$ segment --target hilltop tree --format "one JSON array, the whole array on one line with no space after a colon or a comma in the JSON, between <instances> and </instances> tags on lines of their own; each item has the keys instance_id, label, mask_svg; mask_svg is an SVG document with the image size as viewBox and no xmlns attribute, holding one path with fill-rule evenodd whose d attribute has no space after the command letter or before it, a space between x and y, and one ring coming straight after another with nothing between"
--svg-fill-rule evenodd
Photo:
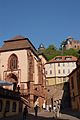
<instances>
[{"instance_id":1,"label":"hilltop tree","mask_svg":"<svg viewBox=\"0 0 80 120\"><path fill-rule=\"evenodd\" d=\"M48 60L49 60L56 56L63 56L70 55L78 57L80 56L80 50L78 50L72 49L72 48L67 50L63 49L57 49L55 45L53 44L51 44L47 47L49 48L42 49L40 52L38 49L38 52L43 54L47 59ZM65 41L62 41L61 45L64 45L65 43Z\"/></svg>"},{"instance_id":2,"label":"hilltop tree","mask_svg":"<svg viewBox=\"0 0 80 120\"><path fill-rule=\"evenodd\" d=\"M43 52L43 53L46 57L48 60L49 60L56 56L60 54L60 51L56 49L58 48L54 47L56 46L52 44L47 47L49 48L46 48Z\"/></svg>"},{"instance_id":3,"label":"hilltop tree","mask_svg":"<svg viewBox=\"0 0 80 120\"><path fill-rule=\"evenodd\" d=\"M71 48L67 50L63 50L63 53L60 55L67 56L65 55L70 55L78 57L78 51L72 48Z\"/></svg>"}]
</instances>

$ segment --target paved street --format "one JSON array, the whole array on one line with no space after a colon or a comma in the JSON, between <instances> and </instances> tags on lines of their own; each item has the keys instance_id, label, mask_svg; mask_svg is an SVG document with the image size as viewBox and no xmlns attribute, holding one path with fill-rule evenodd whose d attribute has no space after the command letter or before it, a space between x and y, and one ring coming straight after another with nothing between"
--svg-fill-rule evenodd
<instances>
[{"instance_id":1,"label":"paved street","mask_svg":"<svg viewBox=\"0 0 80 120\"><path fill-rule=\"evenodd\" d=\"M35 118L34 113L30 113L27 118L26 120L55 120L53 117L53 113L52 112L48 112L45 111L38 113L38 117L36 117ZM73 115L65 114L61 114L61 117L56 120L80 120L80 113L70 113ZM10 117L9 117L1 119L0 120L23 120L23 116L22 113L16 116ZM77 117L78 117L78 118L77 119Z\"/></svg>"}]
</instances>

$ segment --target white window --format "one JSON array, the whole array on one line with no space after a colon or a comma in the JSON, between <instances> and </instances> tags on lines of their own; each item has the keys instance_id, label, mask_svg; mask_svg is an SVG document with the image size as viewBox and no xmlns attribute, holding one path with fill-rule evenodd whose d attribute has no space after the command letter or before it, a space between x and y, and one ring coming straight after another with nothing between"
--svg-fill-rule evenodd
<instances>
[{"instance_id":1,"label":"white window","mask_svg":"<svg viewBox=\"0 0 80 120\"><path fill-rule=\"evenodd\" d=\"M52 70L50 70L50 74L52 74Z\"/></svg>"},{"instance_id":2,"label":"white window","mask_svg":"<svg viewBox=\"0 0 80 120\"><path fill-rule=\"evenodd\" d=\"M60 70L58 70L59 75L60 74Z\"/></svg>"},{"instance_id":3,"label":"white window","mask_svg":"<svg viewBox=\"0 0 80 120\"><path fill-rule=\"evenodd\" d=\"M63 58L62 57L59 57L55 58L55 60L59 61Z\"/></svg>"},{"instance_id":4,"label":"white window","mask_svg":"<svg viewBox=\"0 0 80 120\"><path fill-rule=\"evenodd\" d=\"M64 62L63 65L64 66L65 66Z\"/></svg>"},{"instance_id":5,"label":"white window","mask_svg":"<svg viewBox=\"0 0 80 120\"><path fill-rule=\"evenodd\" d=\"M60 63L58 63L58 66L60 66Z\"/></svg>"},{"instance_id":6,"label":"white window","mask_svg":"<svg viewBox=\"0 0 80 120\"><path fill-rule=\"evenodd\" d=\"M73 58L69 57L65 57L65 60L71 60Z\"/></svg>"},{"instance_id":7,"label":"white window","mask_svg":"<svg viewBox=\"0 0 80 120\"><path fill-rule=\"evenodd\" d=\"M65 70L63 68L63 72L65 75Z\"/></svg>"}]
</instances>

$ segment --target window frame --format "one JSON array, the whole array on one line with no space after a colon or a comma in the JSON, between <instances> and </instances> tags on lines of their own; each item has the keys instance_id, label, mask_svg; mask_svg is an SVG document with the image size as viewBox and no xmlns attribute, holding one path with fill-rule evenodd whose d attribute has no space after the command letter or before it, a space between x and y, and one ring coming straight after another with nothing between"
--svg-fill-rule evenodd
<instances>
[{"instance_id":1,"label":"window frame","mask_svg":"<svg viewBox=\"0 0 80 120\"><path fill-rule=\"evenodd\" d=\"M50 76L52 74L52 70L50 70Z\"/></svg>"},{"instance_id":2,"label":"window frame","mask_svg":"<svg viewBox=\"0 0 80 120\"><path fill-rule=\"evenodd\" d=\"M14 70L18 68L18 59L16 55L14 54L13 54L9 57L8 62L8 69Z\"/></svg>"},{"instance_id":3,"label":"window frame","mask_svg":"<svg viewBox=\"0 0 80 120\"><path fill-rule=\"evenodd\" d=\"M59 75L61 72L59 68L58 73Z\"/></svg>"}]
</instances>

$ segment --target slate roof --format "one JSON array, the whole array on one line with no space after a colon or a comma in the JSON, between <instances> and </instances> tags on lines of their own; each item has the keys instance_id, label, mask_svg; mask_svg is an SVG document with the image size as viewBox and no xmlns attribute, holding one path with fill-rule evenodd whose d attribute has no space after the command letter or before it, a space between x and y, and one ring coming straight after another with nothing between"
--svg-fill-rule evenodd
<instances>
[{"instance_id":1,"label":"slate roof","mask_svg":"<svg viewBox=\"0 0 80 120\"><path fill-rule=\"evenodd\" d=\"M0 52L2 52L14 50L24 49L28 49L29 48L30 49L37 54L37 50L36 49L30 41L29 39L19 35L17 36L16 36L8 40L5 40L3 45L0 49Z\"/></svg>"}]
</instances>

